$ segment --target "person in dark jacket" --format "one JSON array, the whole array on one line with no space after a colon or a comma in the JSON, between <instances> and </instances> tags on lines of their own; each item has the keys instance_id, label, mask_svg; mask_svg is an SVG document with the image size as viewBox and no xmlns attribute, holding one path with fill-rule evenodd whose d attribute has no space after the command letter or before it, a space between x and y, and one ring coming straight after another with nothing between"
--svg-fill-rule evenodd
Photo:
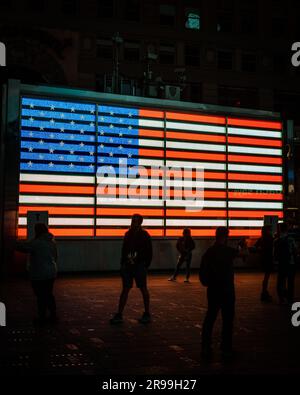
<instances>
[{"instance_id":1,"label":"person in dark jacket","mask_svg":"<svg viewBox=\"0 0 300 395\"><path fill-rule=\"evenodd\" d=\"M266 225L262 227L261 236L257 241L255 245L255 249L260 253L260 262L264 273L264 277L262 285L261 301L268 302L272 300L272 298L268 291L268 285L271 274L273 270L273 244L274 240L272 234L272 230L271 226Z\"/></svg>"},{"instance_id":2,"label":"person in dark jacket","mask_svg":"<svg viewBox=\"0 0 300 395\"><path fill-rule=\"evenodd\" d=\"M215 322L219 311L221 310L222 316L222 336L221 349L224 357L231 356L232 352L232 340L233 324L235 308L235 291L234 282L233 259L239 254L237 250L227 246L229 231L227 227L218 227L216 231L216 241L203 255L200 267L199 276L202 285L207 286L207 291L208 309L204 320L202 332L202 355L208 358L211 354L211 340L213 328Z\"/></svg>"},{"instance_id":3,"label":"person in dark jacket","mask_svg":"<svg viewBox=\"0 0 300 395\"><path fill-rule=\"evenodd\" d=\"M16 250L30 254L30 261L28 269L29 277L31 281L32 287L37 299L38 317L35 321L35 324L42 325L48 322L54 323L57 319L56 314L56 303L53 291L54 282L57 274L57 259L58 257L56 244L53 236L49 231L47 226L43 223L37 223L35 226L35 238L29 241L18 241L16 245ZM47 321L47 311L49 311L50 315Z\"/></svg>"},{"instance_id":4,"label":"person in dark jacket","mask_svg":"<svg viewBox=\"0 0 300 395\"><path fill-rule=\"evenodd\" d=\"M186 275L185 282L189 282L190 274L190 269L192 257L192 252L195 247L195 245L194 241L191 236L191 232L189 228L185 228L183 231L183 236L180 237L177 242L176 247L179 253L179 257L178 258L177 263L174 274L169 278L169 281L176 281L176 278L180 270L180 269L184 262L186 263Z\"/></svg>"},{"instance_id":5,"label":"person in dark jacket","mask_svg":"<svg viewBox=\"0 0 300 395\"><path fill-rule=\"evenodd\" d=\"M285 304L287 303L292 304L294 300L294 286L296 271L296 264L297 250L296 245L294 240L288 233L288 225L285 223L279 223L279 233L278 237L274 242L274 257L278 264L277 288L277 292L280 304Z\"/></svg>"},{"instance_id":6,"label":"person in dark jacket","mask_svg":"<svg viewBox=\"0 0 300 395\"><path fill-rule=\"evenodd\" d=\"M133 285L133 281L135 280L136 285L141 291L143 298L145 310L139 321L144 324L151 322L150 309L150 301L149 292L147 286L147 270L151 263L152 257L152 245L151 238L147 231L142 228L143 217L139 214L134 214L132 218L131 227L126 233L124 237L121 256L121 266L122 290L119 301L118 311L110 321L111 324L118 324L123 322L123 311L127 302L129 292Z\"/></svg>"}]
</instances>

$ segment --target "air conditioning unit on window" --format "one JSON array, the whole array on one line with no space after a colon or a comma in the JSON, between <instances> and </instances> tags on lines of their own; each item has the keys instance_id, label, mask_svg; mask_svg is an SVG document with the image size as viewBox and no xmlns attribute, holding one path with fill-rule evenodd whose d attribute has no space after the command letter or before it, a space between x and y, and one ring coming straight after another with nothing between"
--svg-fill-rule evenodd
<instances>
[{"instance_id":1,"label":"air conditioning unit on window","mask_svg":"<svg viewBox=\"0 0 300 395\"><path fill-rule=\"evenodd\" d=\"M165 88L165 98L167 99L176 100L180 100L180 93L181 91L179 86L166 85Z\"/></svg>"},{"instance_id":2,"label":"air conditioning unit on window","mask_svg":"<svg viewBox=\"0 0 300 395\"><path fill-rule=\"evenodd\" d=\"M157 97L158 95L158 89L156 85L149 84L148 87L148 96L151 97Z\"/></svg>"}]
</instances>

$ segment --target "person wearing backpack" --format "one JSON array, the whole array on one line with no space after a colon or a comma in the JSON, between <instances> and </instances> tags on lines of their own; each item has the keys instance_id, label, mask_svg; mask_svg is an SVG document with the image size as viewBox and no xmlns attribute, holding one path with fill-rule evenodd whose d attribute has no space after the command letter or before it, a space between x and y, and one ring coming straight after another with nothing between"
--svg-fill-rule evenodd
<instances>
[{"instance_id":1,"label":"person wearing backpack","mask_svg":"<svg viewBox=\"0 0 300 395\"><path fill-rule=\"evenodd\" d=\"M202 334L202 356L208 359L211 355L212 351L211 345L212 341L212 331L219 311L221 311L222 317L222 333L221 350L224 358L231 357L233 352L232 347L232 341L233 325L235 310L235 294L234 277L233 262L238 253L236 249L227 246L229 231L227 227L218 227L216 230L216 239L214 245L208 248L202 257L199 274L200 281L207 289L207 293L208 309L203 323Z\"/></svg>"},{"instance_id":2,"label":"person wearing backpack","mask_svg":"<svg viewBox=\"0 0 300 395\"><path fill-rule=\"evenodd\" d=\"M150 307L150 298L147 286L147 271L151 263L152 257L152 243L151 238L147 231L142 228L143 217L139 214L133 214L130 228L126 233L124 237L121 256L121 267L122 289L119 301L118 311L110 321L111 324L119 324L123 322L123 311L126 305L130 290L133 286L133 281L135 280L136 285L141 291L143 298L145 311L139 321L144 324L151 322Z\"/></svg>"},{"instance_id":3,"label":"person wearing backpack","mask_svg":"<svg viewBox=\"0 0 300 395\"><path fill-rule=\"evenodd\" d=\"M35 232L35 238L28 241L18 241L16 245L16 250L30 254L30 262L28 268L29 276L33 290L37 300L38 318L34 320L34 323L38 325L43 325L46 323L54 323L57 321L56 310L56 302L53 293L53 288L57 272L57 264L58 256L56 243L55 243L53 234L49 232L48 227L43 223L37 223L34 228ZM49 312L49 317L47 318L47 312Z\"/></svg>"},{"instance_id":4,"label":"person wearing backpack","mask_svg":"<svg viewBox=\"0 0 300 395\"><path fill-rule=\"evenodd\" d=\"M261 299L262 302L271 302L272 298L268 291L269 280L274 268L273 255L273 247L274 241L272 233L272 226L264 225L261 231L261 236L256 242L253 250L258 252L260 256L260 264L262 269L264 273L264 276L262 284Z\"/></svg>"},{"instance_id":5,"label":"person wearing backpack","mask_svg":"<svg viewBox=\"0 0 300 395\"><path fill-rule=\"evenodd\" d=\"M296 271L296 262L297 252L296 245L294 240L288 233L288 227L287 223L279 223L279 233L278 237L274 242L274 258L278 263L277 286L277 292L280 304L285 304L287 303L292 304L294 300L294 286Z\"/></svg>"}]
</instances>

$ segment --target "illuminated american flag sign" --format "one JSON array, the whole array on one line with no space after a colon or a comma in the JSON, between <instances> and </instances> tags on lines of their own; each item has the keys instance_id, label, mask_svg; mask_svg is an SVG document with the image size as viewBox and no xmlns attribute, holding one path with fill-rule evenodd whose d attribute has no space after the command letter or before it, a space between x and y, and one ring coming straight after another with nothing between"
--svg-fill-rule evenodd
<instances>
[{"instance_id":1,"label":"illuminated american flag sign","mask_svg":"<svg viewBox=\"0 0 300 395\"><path fill-rule=\"evenodd\" d=\"M189 226L194 236L213 236L217 226L229 225L233 236L259 236L264 215L283 215L282 166L282 124L278 121L245 119L221 116L179 112L96 103L85 103L24 97L22 101L20 155L19 224L18 230L19 236L26 236L27 211L49 211L49 227L56 236L85 237L105 237L122 236L129 225L131 215L137 211L144 216L144 225L154 237L175 236L181 234L183 227ZM203 170L201 209L190 209L193 205L186 197L193 197L197 167ZM182 168L187 170L182 178ZM106 181L99 187L99 180ZM184 189L185 199L181 198Z\"/></svg>"}]
</instances>

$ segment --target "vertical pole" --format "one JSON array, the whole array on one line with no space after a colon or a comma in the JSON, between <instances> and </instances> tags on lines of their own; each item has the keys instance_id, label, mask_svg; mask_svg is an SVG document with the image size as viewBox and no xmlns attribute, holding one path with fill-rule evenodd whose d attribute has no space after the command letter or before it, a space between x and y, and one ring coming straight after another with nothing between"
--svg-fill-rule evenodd
<instances>
[{"instance_id":1,"label":"vertical pole","mask_svg":"<svg viewBox=\"0 0 300 395\"><path fill-rule=\"evenodd\" d=\"M226 226L229 227L229 206L228 199L229 201L228 184L228 144L228 118L226 115L225 122L226 122L225 126L226 140L226 162L225 167L226 185Z\"/></svg>"},{"instance_id":2,"label":"vertical pole","mask_svg":"<svg viewBox=\"0 0 300 395\"><path fill-rule=\"evenodd\" d=\"M96 102L95 107L96 111L95 112L95 144L94 169L94 229L93 233L95 238L97 234L97 174L98 154L98 143L99 145L98 138L99 134L98 125L98 118L99 120L98 113L98 105Z\"/></svg>"},{"instance_id":3,"label":"vertical pole","mask_svg":"<svg viewBox=\"0 0 300 395\"><path fill-rule=\"evenodd\" d=\"M166 175L167 177L166 170L166 112L164 109L164 163L163 182L163 190L164 208L164 228L163 235L166 236L166 210L167 212L166 203L166 195L167 197L166 190L167 187L166 182Z\"/></svg>"}]
</instances>

